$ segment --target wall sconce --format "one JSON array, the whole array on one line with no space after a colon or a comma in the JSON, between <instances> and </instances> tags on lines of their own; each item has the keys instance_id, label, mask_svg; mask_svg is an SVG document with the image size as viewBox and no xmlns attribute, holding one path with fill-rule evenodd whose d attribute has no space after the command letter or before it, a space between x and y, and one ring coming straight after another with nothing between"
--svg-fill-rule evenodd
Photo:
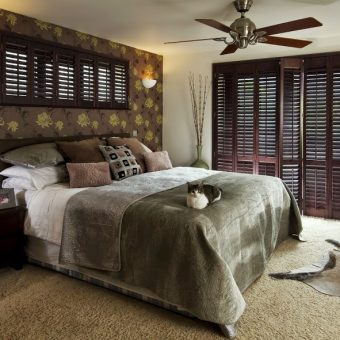
<instances>
[{"instance_id":1,"label":"wall sconce","mask_svg":"<svg viewBox=\"0 0 340 340\"><path fill-rule=\"evenodd\" d=\"M148 88L148 89L153 87L153 85L154 87L157 81L156 79L150 79L144 78L146 79L142 79L143 86L146 88Z\"/></svg>"}]
</instances>

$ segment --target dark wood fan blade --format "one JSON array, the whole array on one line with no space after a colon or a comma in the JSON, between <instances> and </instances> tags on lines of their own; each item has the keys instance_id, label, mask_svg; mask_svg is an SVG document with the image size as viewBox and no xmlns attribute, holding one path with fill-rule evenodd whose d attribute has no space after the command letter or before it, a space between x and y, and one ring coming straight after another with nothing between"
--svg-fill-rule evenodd
<instances>
[{"instance_id":1,"label":"dark wood fan blade","mask_svg":"<svg viewBox=\"0 0 340 340\"><path fill-rule=\"evenodd\" d=\"M314 18L310 17L306 18L305 18L288 22L270 26L265 27L255 30L258 31L264 31L266 32L266 36L293 31L321 26L323 25L319 21Z\"/></svg>"},{"instance_id":2,"label":"dark wood fan blade","mask_svg":"<svg viewBox=\"0 0 340 340\"><path fill-rule=\"evenodd\" d=\"M260 43L264 43L268 44L285 46L290 47L298 48L302 48L312 43L311 41L295 39L279 37L267 36L265 36L266 41Z\"/></svg>"},{"instance_id":3,"label":"dark wood fan blade","mask_svg":"<svg viewBox=\"0 0 340 340\"><path fill-rule=\"evenodd\" d=\"M220 37L216 38L210 38L198 39L184 40L180 41L164 42L164 44L169 44L178 43L189 42L202 41L209 40L222 41L226 38Z\"/></svg>"},{"instance_id":4,"label":"dark wood fan blade","mask_svg":"<svg viewBox=\"0 0 340 340\"><path fill-rule=\"evenodd\" d=\"M204 24L222 31L228 33L231 31L231 28L223 24L218 22L218 21L211 19L194 19L197 21Z\"/></svg>"},{"instance_id":5,"label":"dark wood fan blade","mask_svg":"<svg viewBox=\"0 0 340 340\"><path fill-rule=\"evenodd\" d=\"M219 54L221 55L234 53L238 48L236 44L232 44L234 45L229 45Z\"/></svg>"}]
</instances>

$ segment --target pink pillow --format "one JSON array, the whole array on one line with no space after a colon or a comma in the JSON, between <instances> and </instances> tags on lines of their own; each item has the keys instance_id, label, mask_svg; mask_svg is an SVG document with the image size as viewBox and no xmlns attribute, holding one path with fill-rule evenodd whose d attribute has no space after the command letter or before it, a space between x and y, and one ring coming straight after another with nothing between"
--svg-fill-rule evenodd
<instances>
[{"instance_id":1,"label":"pink pillow","mask_svg":"<svg viewBox=\"0 0 340 340\"><path fill-rule=\"evenodd\" d=\"M160 151L158 152L154 152L144 153L144 159L148 173L149 172L164 170L170 169L173 167L167 151Z\"/></svg>"},{"instance_id":2,"label":"pink pillow","mask_svg":"<svg viewBox=\"0 0 340 340\"><path fill-rule=\"evenodd\" d=\"M70 181L70 188L93 187L107 185L112 183L110 172L109 164L106 162L100 162L96 163L66 163L69 175Z\"/></svg>"}]
</instances>

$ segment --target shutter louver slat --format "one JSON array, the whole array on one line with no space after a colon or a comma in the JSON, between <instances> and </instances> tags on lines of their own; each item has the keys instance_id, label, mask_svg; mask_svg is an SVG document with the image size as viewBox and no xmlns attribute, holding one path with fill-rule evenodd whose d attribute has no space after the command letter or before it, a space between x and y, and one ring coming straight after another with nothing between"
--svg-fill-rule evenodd
<instances>
[{"instance_id":1,"label":"shutter louver slat","mask_svg":"<svg viewBox=\"0 0 340 340\"><path fill-rule=\"evenodd\" d=\"M18 97L28 97L28 50L26 45L17 44L11 43L5 43L5 51L4 55L5 61L5 96Z\"/></svg>"},{"instance_id":2,"label":"shutter louver slat","mask_svg":"<svg viewBox=\"0 0 340 340\"><path fill-rule=\"evenodd\" d=\"M239 76L237 84L237 156L253 156L254 152L254 76Z\"/></svg>"},{"instance_id":3,"label":"shutter louver slat","mask_svg":"<svg viewBox=\"0 0 340 340\"><path fill-rule=\"evenodd\" d=\"M340 217L340 167L334 167L333 165L332 172L332 208L333 212L332 213L332 217L335 218L339 219Z\"/></svg>"},{"instance_id":4,"label":"shutter louver slat","mask_svg":"<svg viewBox=\"0 0 340 340\"><path fill-rule=\"evenodd\" d=\"M305 207L308 208L308 213L311 213L316 216L320 216L321 212L326 209L326 171L325 166L318 166L306 165L305 174L306 172L305 181Z\"/></svg>"},{"instance_id":5,"label":"shutter louver slat","mask_svg":"<svg viewBox=\"0 0 340 340\"><path fill-rule=\"evenodd\" d=\"M294 164L290 164L288 165L283 165L282 168L282 179L286 184L295 198L299 207L301 202L299 201L301 189L300 167L299 163L295 165Z\"/></svg>"},{"instance_id":6,"label":"shutter louver slat","mask_svg":"<svg viewBox=\"0 0 340 340\"><path fill-rule=\"evenodd\" d=\"M53 68L53 52L35 49L33 53L34 65L34 81L33 92L34 98L37 98L41 100L48 99L52 99L54 94L54 88L53 79L54 75Z\"/></svg>"},{"instance_id":7,"label":"shutter louver slat","mask_svg":"<svg viewBox=\"0 0 340 340\"><path fill-rule=\"evenodd\" d=\"M277 106L277 78L276 74L267 74L259 77L259 103L258 116L259 114L258 122L258 134L259 156L273 157L276 156L277 144L276 128Z\"/></svg>"},{"instance_id":8,"label":"shutter louver slat","mask_svg":"<svg viewBox=\"0 0 340 340\"><path fill-rule=\"evenodd\" d=\"M58 58L58 99L64 101L74 101L75 97L75 60L73 56L69 55L59 55Z\"/></svg>"},{"instance_id":9,"label":"shutter louver slat","mask_svg":"<svg viewBox=\"0 0 340 340\"><path fill-rule=\"evenodd\" d=\"M238 161L237 164L237 172L242 173L253 174L253 162L242 161Z\"/></svg>"},{"instance_id":10,"label":"shutter louver slat","mask_svg":"<svg viewBox=\"0 0 340 340\"><path fill-rule=\"evenodd\" d=\"M232 93L232 83L233 77L229 74L217 74L217 94L216 117L216 137L217 143L216 158L216 169L226 171L233 171L233 112L231 99L229 99Z\"/></svg>"},{"instance_id":11,"label":"shutter louver slat","mask_svg":"<svg viewBox=\"0 0 340 340\"><path fill-rule=\"evenodd\" d=\"M294 196L300 208L302 208L302 204L301 200L302 196L301 169L301 117L301 77L299 69L284 69L283 92L283 115L282 138L282 160L281 177L288 187Z\"/></svg>"},{"instance_id":12,"label":"shutter louver slat","mask_svg":"<svg viewBox=\"0 0 340 340\"><path fill-rule=\"evenodd\" d=\"M258 173L261 175L271 176L275 177L276 173L276 164L274 163L259 163L259 169Z\"/></svg>"},{"instance_id":13,"label":"shutter louver slat","mask_svg":"<svg viewBox=\"0 0 340 340\"><path fill-rule=\"evenodd\" d=\"M333 97L332 110L333 114L332 119L332 154L333 160L335 160L340 161L340 70L335 70L333 73Z\"/></svg>"},{"instance_id":14,"label":"shutter louver slat","mask_svg":"<svg viewBox=\"0 0 340 340\"><path fill-rule=\"evenodd\" d=\"M98 79L97 77L98 87L97 98L98 102L104 103L108 103L111 102L111 71L110 64L105 62L99 62L98 65Z\"/></svg>"},{"instance_id":15,"label":"shutter louver slat","mask_svg":"<svg viewBox=\"0 0 340 340\"><path fill-rule=\"evenodd\" d=\"M89 59L81 58L80 61L80 97L81 101L88 103L94 103L95 95L95 89L94 66L94 61L93 59Z\"/></svg>"},{"instance_id":16,"label":"shutter louver slat","mask_svg":"<svg viewBox=\"0 0 340 340\"><path fill-rule=\"evenodd\" d=\"M332 85L333 89L332 94L333 101L332 102L332 160L332 170L331 168L332 176L332 189L331 197L332 207L332 217L339 219L340 217L340 69L334 69L332 76Z\"/></svg>"},{"instance_id":17,"label":"shutter louver slat","mask_svg":"<svg viewBox=\"0 0 340 340\"><path fill-rule=\"evenodd\" d=\"M124 65L119 64L115 64L114 67L115 90L115 92L114 99L116 103L121 104L126 104L127 102L127 67Z\"/></svg>"},{"instance_id":18,"label":"shutter louver slat","mask_svg":"<svg viewBox=\"0 0 340 340\"><path fill-rule=\"evenodd\" d=\"M305 120L306 157L306 160L325 160L326 156L326 142L325 144L326 136L326 71L309 71L306 76L306 83Z\"/></svg>"}]
</instances>

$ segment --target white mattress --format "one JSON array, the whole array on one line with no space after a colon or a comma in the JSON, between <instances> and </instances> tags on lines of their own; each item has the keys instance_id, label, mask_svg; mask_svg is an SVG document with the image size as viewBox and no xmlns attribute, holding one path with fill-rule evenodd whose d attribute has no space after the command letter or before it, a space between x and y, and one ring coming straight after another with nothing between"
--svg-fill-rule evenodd
<instances>
[{"instance_id":1,"label":"white mattress","mask_svg":"<svg viewBox=\"0 0 340 340\"><path fill-rule=\"evenodd\" d=\"M69 189L68 184L62 183L48 186L41 190L29 190L25 192L25 200L27 207L27 214L25 222L25 234L31 236L60 245L61 239L64 215L67 202L72 196L88 188L81 188ZM172 169L142 174L125 179L121 181L113 181L112 186L120 193L130 191L136 181L136 178L142 176L150 178L164 178L165 182L169 177L178 179L178 185L184 184L188 181L192 181L215 174L217 171L208 170L186 167L177 167ZM138 190L144 189L139 186Z\"/></svg>"}]
</instances>

